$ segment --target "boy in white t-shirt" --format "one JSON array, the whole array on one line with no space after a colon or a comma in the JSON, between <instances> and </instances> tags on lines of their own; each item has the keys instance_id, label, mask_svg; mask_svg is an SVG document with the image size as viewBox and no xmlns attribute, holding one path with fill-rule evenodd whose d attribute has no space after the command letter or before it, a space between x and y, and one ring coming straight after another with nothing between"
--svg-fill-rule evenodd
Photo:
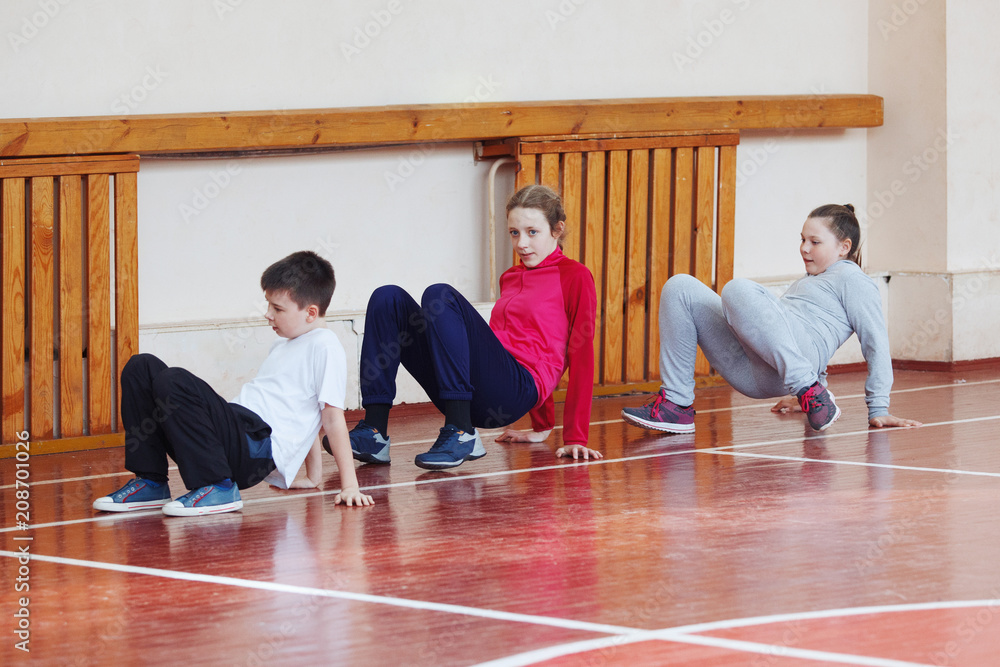
<instances>
[{"instance_id":1,"label":"boy in white t-shirt","mask_svg":"<svg viewBox=\"0 0 1000 667\"><path fill-rule=\"evenodd\" d=\"M335 497L334 504L371 505L374 499L359 490L344 415L346 384L346 358L338 338L324 326L323 318L336 285L332 265L313 252L301 250L275 263L262 274L261 285L269 305L265 318L279 336L254 379L245 385L233 402L227 402L206 383L183 368L170 368L152 354L138 354L130 358L122 372L122 419L126 434L125 468L137 476L117 492L93 501L95 510L126 511L158 507L167 515L184 516L235 511L242 508L239 491L265 480L279 488L314 488L322 481L322 459L318 435L321 426L340 471L342 491ZM167 480L167 456L175 460L188 493L172 501ZM294 481L304 462L307 479Z\"/></svg>"}]
</instances>

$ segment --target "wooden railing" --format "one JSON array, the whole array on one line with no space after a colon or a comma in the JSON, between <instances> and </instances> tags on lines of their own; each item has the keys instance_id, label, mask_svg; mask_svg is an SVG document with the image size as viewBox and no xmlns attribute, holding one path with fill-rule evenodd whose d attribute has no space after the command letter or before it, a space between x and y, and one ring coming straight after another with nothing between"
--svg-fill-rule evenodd
<instances>
[{"instance_id":1,"label":"wooden railing","mask_svg":"<svg viewBox=\"0 0 1000 667\"><path fill-rule=\"evenodd\" d=\"M721 130L870 127L883 124L883 99L874 95L777 95L482 103L368 107L282 111L246 111L242 112L0 120L0 157L116 153L160 154L284 150L307 150L324 147L363 146L429 142L470 141L544 135L571 135L583 133L665 132Z\"/></svg>"},{"instance_id":2,"label":"wooden railing","mask_svg":"<svg viewBox=\"0 0 1000 667\"><path fill-rule=\"evenodd\" d=\"M119 369L138 348L136 177L140 160L133 156L8 159L0 160L0 217L2 224L0 271L3 283L0 370L2 374L2 455L24 430L30 434L33 452L45 453L47 441L61 440L61 451L122 443L117 409Z\"/></svg>"},{"instance_id":3,"label":"wooden railing","mask_svg":"<svg viewBox=\"0 0 1000 667\"><path fill-rule=\"evenodd\" d=\"M736 153L739 136L736 132L692 133L619 136L555 136L522 138L514 142L504 142L518 158L520 168L515 182L518 188L531 183L543 183L561 193L572 229L564 246L564 253L588 266L594 276L598 298L595 344L595 391L603 394L647 387L658 380L659 337L658 318L660 288L672 274L690 273L718 291L733 277L735 206ZM706 359L700 354L696 372L703 377L711 373ZM484 149L495 154L500 151L487 145Z\"/></svg>"},{"instance_id":4,"label":"wooden railing","mask_svg":"<svg viewBox=\"0 0 1000 667\"><path fill-rule=\"evenodd\" d=\"M115 412L119 369L137 348L136 174L140 155L253 155L434 142L490 142L502 152L514 142L523 167L518 183L530 178L558 187L583 224L577 242L566 249L589 265L599 281L601 324L596 391L639 385L657 375L657 292L668 275L689 271L718 289L732 276L732 232L735 147L741 129L771 129L873 127L883 124L882 98L872 95L794 95L523 102L72 118L0 119L0 217L2 221L2 319L0 370L3 378L2 443L10 443L28 429L34 453L122 444L123 438ZM0 443L0 458L12 455L13 445Z\"/></svg>"}]
</instances>

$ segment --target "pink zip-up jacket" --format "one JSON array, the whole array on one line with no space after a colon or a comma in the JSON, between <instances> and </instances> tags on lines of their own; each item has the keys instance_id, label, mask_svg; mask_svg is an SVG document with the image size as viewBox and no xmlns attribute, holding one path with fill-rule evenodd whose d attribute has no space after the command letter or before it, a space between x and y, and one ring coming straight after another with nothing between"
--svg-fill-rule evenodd
<instances>
[{"instance_id":1,"label":"pink zip-up jacket","mask_svg":"<svg viewBox=\"0 0 1000 667\"><path fill-rule=\"evenodd\" d=\"M584 265L565 256L558 248L533 269L520 264L504 272L499 280L500 296L491 313L490 326L503 345L534 378L539 400L530 413L533 431L552 430L555 421L553 393L568 366L569 378L563 418L563 440L565 445L586 445L588 440L593 391L594 365L594 339L596 316L596 291L592 274Z\"/></svg>"}]
</instances>

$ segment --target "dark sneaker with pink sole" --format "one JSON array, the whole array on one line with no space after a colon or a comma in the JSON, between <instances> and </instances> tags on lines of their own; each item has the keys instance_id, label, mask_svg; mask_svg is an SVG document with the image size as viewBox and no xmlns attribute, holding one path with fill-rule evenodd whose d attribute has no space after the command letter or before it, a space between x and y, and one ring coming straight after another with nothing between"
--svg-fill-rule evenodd
<instances>
[{"instance_id":1,"label":"dark sneaker with pink sole","mask_svg":"<svg viewBox=\"0 0 1000 667\"><path fill-rule=\"evenodd\" d=\"M695 429L694 421L695 411L692 406L684 407L678 406L665 397L665 393L662 388L652 401L639 408L626 408L622 410L622 417L626 422L643 428L673 433L693 433Z\"/></svg>"},{"instance_id":2,"label":"dark sneaker with pink sole","mask_svg":"<svg viewBox=\"0 0 1000 667\"><path fill-rule=\"evenodd\" d=\"M835 402L833 394L817 381L811 386L799 393L797 397L801 408L806 414L811 427L817 431L824 431L840 417L841 411Z\"/></svg>"}]
</instances>

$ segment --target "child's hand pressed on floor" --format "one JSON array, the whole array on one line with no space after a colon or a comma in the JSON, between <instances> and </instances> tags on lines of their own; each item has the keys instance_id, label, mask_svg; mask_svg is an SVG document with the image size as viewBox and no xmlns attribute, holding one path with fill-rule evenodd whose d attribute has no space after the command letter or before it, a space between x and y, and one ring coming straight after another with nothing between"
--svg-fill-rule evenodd
<instances>
[{"instance_id":1,"label":"child's hand pressed on floor","mask_svg":"<svg viewBox=\"0 0 1000 667\"><path fill-rule=\"evenodd\" d=\"M373 498L369 495L361 493L358 487L345 488L334 497L334 505L343 503L346 506L366 506L375 504Z\"/></svg>"},{"instance_id":2,"label":"child's hand pressed on floor","mask_svg":"<svg viewBox=\"0 0 1000 667\"><path fill-rule=\"evenodd\" d=\"M900 418L890 415L885 415L869 419L869 425L875 428L898 427L917 427L922 426L921 422L910 419Z\"/></svg>"},{"instance_id":3,"label":"child's hand pressed on floor","mask_svg":"<svg viewBox=\"0 0 1000 667\"><path fill-rule=\"evenodd\" d=\"M586 460L593 459L597 460L603 458L603 454L596 450L594 450L582 445L571 445L558 448L555 453L556 457L572 458L575 460L582 459Z\"/></svg>"},{"instance_id":4,"label":"child's hand pressed on floor","mask_svg":"<svg viewBox=\"0 0 1000 667\"><path fill-rule=\"evenodd\" d=\"M534 443L543 442L550 435L551 430L537 432L529 429L523 431L515 429L508 429L496 438L496 442L529 442Z\"/></svg>"},{"instance_id":5,"label":"child's hand pressed on floor","mask_svg":"<svg viewBox=\"0 0 1000 667\"><path fill-rule=\"evenodd\" d=\"M801 411L801 408L795 396L785 396L778 401L775 405L770 408L771 412L776 413L785 414L790 412Z\"/></svg>"}]
</instances>

